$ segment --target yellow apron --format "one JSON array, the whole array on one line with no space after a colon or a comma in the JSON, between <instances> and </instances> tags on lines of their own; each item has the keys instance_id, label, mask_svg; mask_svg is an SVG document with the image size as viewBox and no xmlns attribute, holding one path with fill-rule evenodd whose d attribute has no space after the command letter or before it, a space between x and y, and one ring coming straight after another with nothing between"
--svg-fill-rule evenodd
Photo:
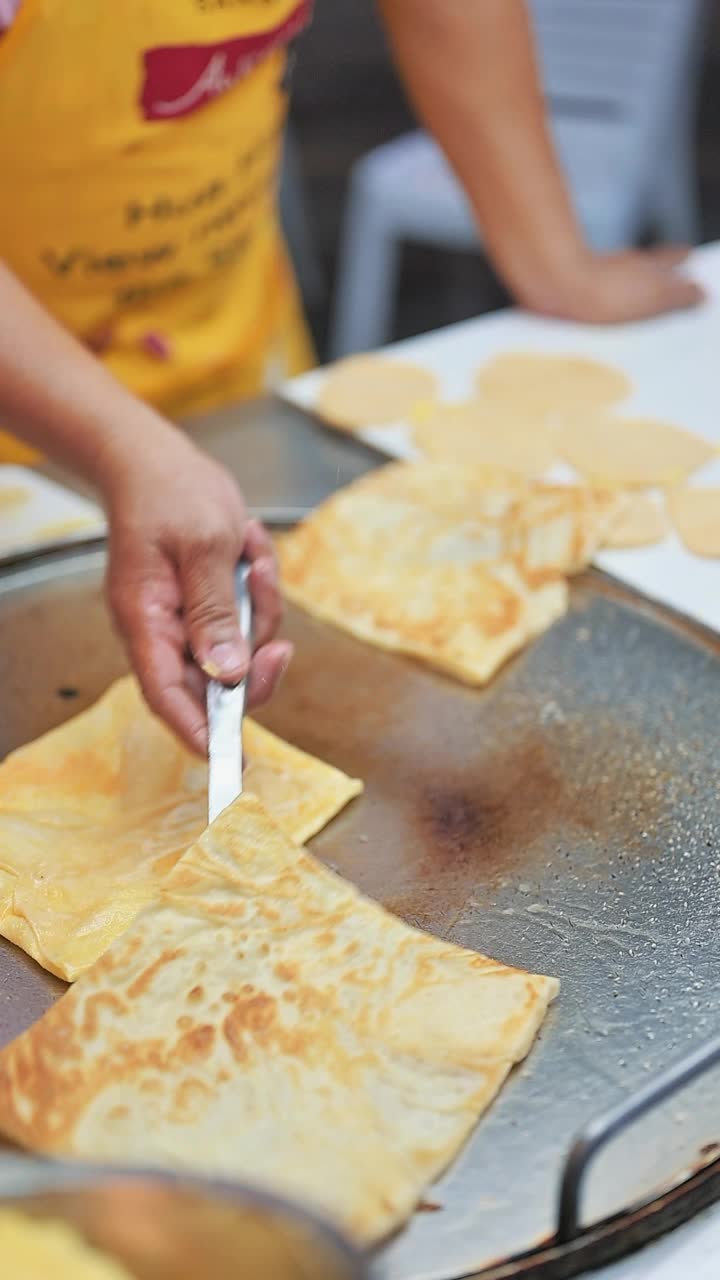
<instances>
[{"instance_id":1,"label":"yellow apron","mask_svg":"<svg viewBox=\"0 0 720 1280\"><path fill-rule=\"evenodd\" d=\"M63 0L23 0L16 21L0 43L0 256L62 324L90 346L124 384L168 414L192 413L256 393L275 377L302 371L313 356L276 214L276 184L286 105L287 46L311 18L311 0ZM0 442L0 460L18 459L25 450L6 436Z\"/></svg>"}]
</instances>

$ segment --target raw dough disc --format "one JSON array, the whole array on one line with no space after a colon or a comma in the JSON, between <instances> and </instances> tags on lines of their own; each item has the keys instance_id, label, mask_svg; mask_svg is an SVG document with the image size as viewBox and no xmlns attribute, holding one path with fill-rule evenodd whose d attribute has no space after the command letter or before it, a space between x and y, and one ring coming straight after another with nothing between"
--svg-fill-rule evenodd
<instances>
[{"instance_id":1,"label":"raw dough disc","mask_svg":"<svg viewBox=\"0 0 720 1280\"><path fill-rule=\"evenodd\" d=\"M496 357L479 370L476 377L477 390L484 396L522 406L535 413L563 412L571 409L609 405L627 396L632 388L630 380L622 370L588 358L574 355L525 352L508 352Z\"/></svg>"},{"instance_id":2,"label":"raw dough disc","mask_svg":"<svg viewBox=\"0 0 720 1280\"><path fill-rule=\"evenodd\" d=\"M330 371L318 397L317 410L321 417L335 426L351 430L401 421L407 418L418 401L433 399L436 393L436 378L431 372L418 366L371 355L358 355L339 361Z\"/></svg>"},{"instance_id":3,"label":"raw dough disc","mask_svg":"<svg viewBox=\"0 0 720 1280\"><path fill-rule=\"evenodd\" d=\"M661 541L666 536L668 529L667 521L664 510L659 501L647 494L633 493L625 496L620 503L617 517L612 521L603 539L603 547L612 549L632 548L653 545Z\"/></svg>"},{"instance_id":4,"label":"raw dough disc","mask_svg":"<svg viewBox=\"0 0 720 1280\"><path fill-rule=\"evenodd\" d=\"M670 515L678 535L688 549L698 555L709 557L720 557L720 488L683 488L674 491L669 496Z\"/></svg>"},{"instance_id":5,"label":"raw dough disc","mask_svg":"<svg viewBox=\"0 0 720 1280\"><path fill-rule=\"evenodd\" d=\"M558 431L558 446L563 458L584 477L596 483L613 487L668 487L682 482L686 476L713 458L716 451L707 442L671 424L648 418L616 418L598 414L579 421L576 416L563 422Z\"/></svg>"},{"instance_id":6,"label":"raw dough disc","mask_svg":"<svg viewBox=\"0 0 720 1280\"><path fill-rule=\"evenodd\" d=\"M449 404L437 404L421 415L417 415L413 425L413 440L425 457L434 461L449 461L490 467L532 477L542 475L558 458L553 431L542 420L516 411L505 405L492 405L477 399Z\"/></svg>"}]
</instances>

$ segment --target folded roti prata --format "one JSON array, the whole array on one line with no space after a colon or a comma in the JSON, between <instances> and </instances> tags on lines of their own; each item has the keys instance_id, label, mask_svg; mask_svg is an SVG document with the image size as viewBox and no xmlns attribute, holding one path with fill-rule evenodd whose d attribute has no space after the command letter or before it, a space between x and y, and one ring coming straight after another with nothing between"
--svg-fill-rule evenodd
<instances>
[{"instance_id":1,"label":"folded roti prata","mask_svg":"<svg viewBox=\"0 0 720 1280\"><path fill-rule=\"evenodd\" d=\"M207 825L207 765L187 751L146 706L133 678L119 680L92 708L11 755L0 766L0 934L20 946L50 971L70 981L96 960L156 892L159 881ZM288 835L300 844L321 829L362 788L360 783L284 742L251 721L245 721L244 744L248 761L245 782L261 797Z\"/></svg>"},{"instance_id":2,"label":"folded roti prata","mask_svg":"<svg viewBox=\"0 0 720 1280\"><path fill-rule=\"evenodd\" d=\"M527 1052L559 985L555 979L522 972L409 928L287 839L256 798L246 793L210 827L168 875L157 897L108 951L40 1020L0 1053L0 1130L30 1149L92 1159L196 1169L245 1178L302 1199L327 1212L363 1242L382 1238L408 1216L426 1187L451 1161L511 1069Z\"/></svg>"},{"instance_id":3,"label":"folded roti prata","mask_svg":"<svg viewBox=\"0 0 720 1280\"><path fill-rule=\"evenodd\" d=\"M488 468L426 462L393 464L362 478L330 498L279 544L283 588L287 596L313 614L383 648L414 656L471 684L484 684L506 659L565 612L567 596L565 576L586 566L615 510L616 497L578 486L533 484Z\"/></svg>"}]
</instances>

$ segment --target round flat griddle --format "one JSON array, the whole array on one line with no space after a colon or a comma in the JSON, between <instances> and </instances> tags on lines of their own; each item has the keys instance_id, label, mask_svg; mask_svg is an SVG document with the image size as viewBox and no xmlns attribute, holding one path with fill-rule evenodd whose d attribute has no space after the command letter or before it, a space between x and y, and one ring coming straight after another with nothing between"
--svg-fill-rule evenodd
<instances>
[{"instance_id":1,"label":"round flat griddle","mask_svg":"<svg viewBox=\"0 0 720 1280\"><path fill-rule=\"evenodd\" d=\"M494 1276L571 1275L672 1225L718 1195L717 1165L708 1167L720 1138L716 1071L709 1071L615 1134L589 1167L579 1209L585 1234L561 1245L555 1239L560 1179L573 1138L592 1118L626 1102L668 1068L720 1034L718 970L720 948L718 726L720 722L720 640L619 589L595 573L575 583L569 615L505 669L486 691L471 691L400 658L378 652L291 609L286 626L298 653L280 693L263 719L275 732L366 781L366 793L312 843L317 854L411 923L510 963L560 976L563 988L528 1059L513 1075L465 1150L412 1223L382 1252L382 1274L392 1280L439 1280L481 1273ZM0 749L5 753L89 705L126 666L101 602L102 551L78 551L7 570L0 579L1 683ZM0 942L0 1042L20 1032L63 988L12 946Z\"/></svg>"}]
</instances>

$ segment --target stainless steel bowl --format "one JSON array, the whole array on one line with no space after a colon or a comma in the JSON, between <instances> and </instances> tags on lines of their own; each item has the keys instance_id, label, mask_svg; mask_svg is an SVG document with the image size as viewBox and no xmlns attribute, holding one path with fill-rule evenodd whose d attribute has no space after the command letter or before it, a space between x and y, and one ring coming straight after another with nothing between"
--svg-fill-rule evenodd
<instances>
[{"instance_id":1,"label":"stainless steel bowl","mask_svg":"<svg viewBox=\"0 0 720 1280\"><path fill-rule=\"evenodd\" d=\"M152 1171L126 1170L12 1157L0 1161L0 1209L11 1207L31 1217L65 1221L89 1243L121 1263L136 1280L322 1280L368 1280L368 1272L361 1257L333 1228L302 1208L271 1195L240 1184Z\"/></svg>"}]
</instances>

